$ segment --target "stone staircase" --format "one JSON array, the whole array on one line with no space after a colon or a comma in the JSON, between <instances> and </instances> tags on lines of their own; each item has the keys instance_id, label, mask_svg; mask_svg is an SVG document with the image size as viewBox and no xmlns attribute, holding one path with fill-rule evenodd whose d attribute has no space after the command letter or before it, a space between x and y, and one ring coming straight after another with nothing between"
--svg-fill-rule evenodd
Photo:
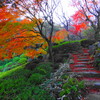
<instances>
[{"instance_id":1,"label":"stone staircase","mask_svg":"<svg viewBox=\"0 0 100 100\"><path fill-rule=\"evenodd\" d=\"M94 58L91 58L88 52L88 49L82 49L82 52L80 53L76 52L72 54L73 61L74 62L70 63L70 67L73 73L75 73L76 76L78 80L81 80L79 81L84 80L85 82L86 87L87 85L87 90L89 91L85 91L89 93L88 94L85 99L86 100L100 100L100 71L96 70L94 66L93 65Z\"/></svg>"}]
</instances>

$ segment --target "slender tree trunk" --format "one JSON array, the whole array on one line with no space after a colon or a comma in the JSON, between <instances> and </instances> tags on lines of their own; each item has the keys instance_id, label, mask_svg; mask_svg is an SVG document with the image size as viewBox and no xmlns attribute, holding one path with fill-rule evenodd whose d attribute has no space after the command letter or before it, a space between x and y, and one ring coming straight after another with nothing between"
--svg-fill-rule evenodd
<instances>
[{"instance_id":1,"label":"slender tree trunk","mask_svg":"<svg viewBox=\"0 0 100 100\"><path fill-rule=\"evenodd\" d=\"M94 37L97 42L100 38L100 33L99 35L100 31L98 29L95 33L95 36Z\"/></svg>"},{"instance_id":2,"label":"slender tree trunk","mask_svg":"<svg viewBox=\"0 0 100 100\"><path fill-rule=\"evenodd\" d=\"M52 49L52 44L49 40L48 43L48 48L49 60L52 62L54 62L54 59Z\"/></svg>"},{"instance_id":3,"label":"slender tree trunk","mask_svg":"<svg viewBox=\"0 0 100 100\"><path fill-rule=\"evenodd\" d=\"M70 41L69 33L67 37L68 41Z\"/></svg>"}]
</instances>

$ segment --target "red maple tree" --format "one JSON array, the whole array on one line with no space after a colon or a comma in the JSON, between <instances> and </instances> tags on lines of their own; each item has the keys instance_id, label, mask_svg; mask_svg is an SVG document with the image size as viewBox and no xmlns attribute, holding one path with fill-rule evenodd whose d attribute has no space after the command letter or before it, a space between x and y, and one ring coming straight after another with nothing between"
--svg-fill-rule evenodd
<instances>
[{"instance_id":1,"label":"red maple tree","mask_svg":"<svg viewBox=\"0 0 100 100\"><path fill-rule=\"evenodd\" d=\"M79 33L83 32L81 31L88 28L89 26L88 27L89 24L86 20L85 15L84 15L82 10L77 10L79 11L76 11L74 15L72 17L72 25L74 29L69 30L73 33L71 34L79 35ZM90 17L92 16L87 16Z\"/></svg>"}]
</instances>

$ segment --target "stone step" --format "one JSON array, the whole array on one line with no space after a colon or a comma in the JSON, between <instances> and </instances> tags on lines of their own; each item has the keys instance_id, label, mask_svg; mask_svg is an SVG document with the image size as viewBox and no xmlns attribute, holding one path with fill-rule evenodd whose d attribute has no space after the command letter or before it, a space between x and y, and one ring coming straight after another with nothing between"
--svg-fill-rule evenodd
<instances>
[{"instance_id":1,"label":"stone step","mask_svg":"<svg viewBox=\"0 0 100 100\"><path fill-rule=\"evenodd\" d=\"M85 100L100 100L100 94L89 94L87 95Z\"/></svg>"},{"instance_id":2,"label":"stone step","mask_svg":"<svg viewBox=\"0 0 100 100\"><path fill-rule=\"evenodd\" d=\"M88 64L88 62L76 62L79 64Z\"/></svg>"},{"instance_id":3,"label":"stone step","mask_svg":"<svg viewBox=\"0 0 100 100\"><path fill-rule=\"evenodd\" d=\"M86 58L88 57L85 56L78 56L79 59Z\"/></svg>"},{"instance_id":4,"label":"stone step","mask_svg":"<svg viewBox=\"0 0 100 100\"><path fill-rule=\"evenodd\" d=\"M89 91L93 90L100 91L100 82L86 82L84 83L87 88L88 86Z\"/></svg>"},{"instance_id":5,"label":"stone step","mask_svg":"<svg viewBox=\"0 0 100 100\"><path fill-rule=\"evenodd\" d=\"M96 73L94 74L93 72L92 74L86 73L82 74L84 73L80 73L79 75L78 73L79 77L80 77L93 78L100 78L100 74Z\"/></svg>"},{"instance_id":6,"label":"stone step","mask_svg":"<svg viewBox=\"0 0 100 100\"><path fill-rule=\"evenodd\" d=\"M88 70L83 71L85 70L81 70L81 73L91 73L89 74L95 73L96 75L96 73L100 74L100 71L99 71L95 69L93 70L90 69ZM77 72L78 72L78 71L77 70Z\"/></svg>"},{"instance_id":7,"label":"stone step","mask_svg":"<svg viewBox=\"0 0 100 100\"><path fill-rule=\"evenodd\" d=\"M100 82L96 82L95 81L94 86L100 86Z\"/></svg>"},{"instance_id":8,"label":"stone step","mask_svg":"<svg viewBox=\"0 0 100 100\"><path fill-rule=\"evenodd\" d=\"M80 68L78 69L74 69L78 71L87 70L94 70L94 68Z\"/></svg>"},{"instance_id":9,"label":"stone step","mask_svg":"<svg viewBox=\"0 0 100 100\"><path fill-rule=\"evenodd\" d=\"M80 61L90 61L90 59L77 59Z\"/></svg>"},{"instance_id":10,"label":"stone step","mask_svg":"<svg viewBox=\"0 0 100 100\"><path fill-rule=\"evenodd\" d=\"M96 85L100 85L100 81L91 81L85 80L85 85L92 86Z\"/></svg>"},{"instance_id":11,"label":"stone step","mask_svg":"<svg viewBox=\"0 0 100 100\"><path fill-rule=\"evenodd\" d=\"M83 55L87 56L88 55L90 54L88 53L83 53Z\"/></svg>"},{"instance_id":12,"label":"stone step","mask_svg":"<svg viewBox=\"0 0 100 100\"><path fill-rule=\"evenodd\" d=\"M83 54L82 52L80 53L75 52L73 53L77 55L72 56L76 58L72 59L76 61L72 61L75 63L72 63L71 67L73 72L66 73L69 74L69 73L75 77L79 80L81 81L82 80L84 81L86 86L87 86L87 91L89 91L89 93L93 93L93 94L88 95L86 99L83 100L100 100L100 94L98 95L94 94L94 93L98 93L98 90L100 93L100 71L95 70L95 68L93 68L93 61L94 63L93 59L90 59L90 58L89 54L90 55L88 51L87 50L89 49L83 49Z\"/></svg>"},{"instance_id":13,"label":"stone step","mask_svg":"<svg viewBox=\"0 0 100 100\"><path fill-rule=\"evenodd\" d=\"M95 90L100 91L100 82L90 82L90 83L89 85L89 81L87 85L87 83L84 84L89 88L90 92L91 90Z\"/></svg>"},{"instance_id":14,"label":"stone step","mask_svg":"<svg viewBox=\"0 0 100 100\"><path fill-rule=\"evenodd\" d=\"M86 67L86 65L82 64L78 64L74 65L74 67Z\"/></svg>"},{"instance_id":15,"label":"stone step","mask_svg":"<svg viewBox=\"0 0 100 100\"><path fill-rule=\"evenodd\" d=\"M75 72L78 74L99 74L97 72L93 71L94 72L88 71L89 72L85 71L84 72L80 71L82 72Z\"/></svg>"},{"instance_id":16,"label":"stone step","mask_svg":"<svg viewBox=\"0 0 100 100\"><path fill-rule=\"evenodd\" d=\"M100 78L95 78L91 77L93 78L88 77L90 78L86 77L81 77L77 79L83 80L83 81L92 83L95 82L100 82Z\"/></svg>"}]
</instances>

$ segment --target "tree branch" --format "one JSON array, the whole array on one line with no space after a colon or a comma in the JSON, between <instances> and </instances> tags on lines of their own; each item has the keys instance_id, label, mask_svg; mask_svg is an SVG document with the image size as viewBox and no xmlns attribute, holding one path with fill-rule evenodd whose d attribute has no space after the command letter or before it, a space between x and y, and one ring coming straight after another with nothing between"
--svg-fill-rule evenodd
<instances>
[{"instance_id":1,"label":"tree branch","mask_svg":"<svg viewBox=\"0 0 100 100\"><path fill-rule=\"evenodd\" d=\"M87 0L85 0L86 7L89 12L93 15L97 17L97 15L90 10L87 3Z\"/></svg>"}]
</instances>

